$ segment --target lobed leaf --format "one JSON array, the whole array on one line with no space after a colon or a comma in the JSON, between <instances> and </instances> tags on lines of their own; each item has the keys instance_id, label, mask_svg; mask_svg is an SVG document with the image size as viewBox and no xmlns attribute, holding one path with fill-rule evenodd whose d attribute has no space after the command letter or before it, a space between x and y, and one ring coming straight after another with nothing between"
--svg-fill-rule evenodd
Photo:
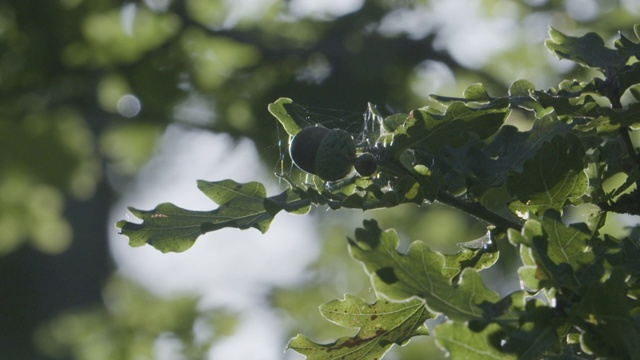
<instances>
[{"instance_id":1,"label":"lobed leaf","mask_svg":"<svg viewBox=\"0 0 640 360\"><path fill-rule=\"evenodd\" d=\"M560 59L568 59L576 62L584 66L600 69L601 71L606 72L614 68L621 67L626 63L626 59L618 54L616 50L605 47L604 42L600 36L594 33L588 33L581 37L574 37L568 36L553 28L549 31L550 38L545 41L546 47Z\"/></svg>"},{"instance_id":2,"label":"lobed leaf","mask_svg":"<svg viewBox=\"0 0 640 360\"><path fill-rule=\"evenodd\" d=\"M640 83L640 65L637 60L640 49L640 44L635 43L622 35L615 42L616 49L606 48L601 37L594 33L589 33L581 37L574 37L568 36L552 28L550 32L551 38L545 42L548 49L561 59L568 59L576 62L583 66L598 69L608 77L600 82L600 86L596 88L597 92L607 97L615 107L621 107L620 96L630 87Z\"/></svg>"},{"instance_id":3,"label":"lobed leaf","mask_svg":"<svg viewBox=\"0 0 640 360\"><path fill-rule=\"evenodd\" d=\"M431 183L430 178L406 175L399 178L387 180L381 187L381 181L376 181L354 178L349 181L330 187L326 187L321 183L304 190L297 188L307 198L314 204L327 205L333 210L343 208L349 208L367 210L392 207L406 203L422 204L427 196L434 196L429 192L425 194L424 188L431 191L438 188Z\"/></svg>"},{"instance_id":4,"label":"lobed leaf","mask_svg":"<svg viewBox=\"0 0 640 360\"><path fill-rule=\"evenodd\" d=\"M205 233L202 228L203 223L211 219L215 222L216 214L209 211L193 211L184 209L176 206L170 203L164 203L157 206L153 210L147 211L129 208L129 211L135 216L144 221L141 223L135 223L124 220L119 221L116 225L120 229L120 233L129 237L129 245L133 247L138 247L147 244L151 245L163 252L182 252L190 248L200 235Z\"/></svg>"},{"instance_id":5,"label":"lobed leaf","mask_svg":"<svg viewBox=\"0 0 640 360\"><path fill-rule=\"evenodd\" d=\"M420 109L412 111L404 125L396 130L390 149L393 153L398 153L405 149L425 148L430 151L434 152L446 145L453 147L461 147L474 136L484 140L496 133L510 112L504 107L477 109L468 106L461 102L454 102L446 108L443 114L432 113L430 109Z\"/></svg>"},{"instance_id":6,"label":"lobed leaf","mask_svg":"<svg viewBox=\"0 0 640 360\"><path fill-rule=\"evenodd\" d=\"M471 268L464 268L462 261L458 266L461 270L458 283L452 283L452 273L445 270L446 259L442 254L430 250L424 242L416 241L412 243L405 255L396 250L399 242L397 234L392 230L381 230L375 220L364 221L364 227L356 230L355 239L349 239L351 255L364 264L373 281L376 290L389 299L400 300L416 297L426 300L428 308L432 311L446 314L449 318L466 320L483 318L483 310L478 304L500 300L498 294L486 288L477 271Z\"/></svg>"},{"instance_id":7,"label":"lobed leaf","mask_svg":"<svg viewBox=\"0 0 640 360\"><path fill-rule=\"evenodd\" d=\"M484 236L474 240L457 244L461 247L460 251L454 254L443 254L445 261L442 270L442 274L447 278L453 279L458 276L465 268L471 268L479 271L491 267L498 259L499 255L496 244L492 238L491 231Z\"/></svg>"},{"instance_id":8,"label":"lobed leaf","mask_svg":"<svg viewBox=\"0 0 640 360\"><path fill-rule=\"evenodd\" d=\"M620 54L629 57L633 56L640 59L640 44L635 43L620 33L620 38L614 42L615 47L619 50Z\"/></svg>"},{"instance_id":9,"label":"lobed leaf","mask_svg":"<svg viewBox=\"0 0 640 360\"><path fill-rule=\"evenodd\" d=\"M323 304L320 308L321 313L327 319L345 328L359 328L358 333L352 337L343 337L330 344L319 344L312 341L303 335L299 335L289 341L288 348L304 355L309 359L380 359L395 344L403 345L415 336L429 334L424 324L425 320L435 317L427 311L423 301L417 299L406 302L396 303L381 299L372 304L368 304L363 300L346 294L345 300L336 300Z\"/></svg>"},{"instance_id":10,"label":"lobed leaf","mask_svg":"<svg viewBox=\"0 0 640 360\"><path fill-rule=\"evenodd\" d=\"M491 101L491 98L483 85L479 83L470 86L465 89L463 93L464 98L470 101L479 102L487 102Z\"/></svg>"},{"instance_id":11,"label":"lobed leaf","mask_svg":"<svg viewBox=\"0 0 640 360\"><path fill-rule=\"evenodd\" d=\"M598 103L591 95L575 94L569 96L566 94L552 94L542 91L534 91L533 94L538 107L545 109L542 114L537 111L537 116L541 117L548 113L546 109L553 109L554 115L562 119L568 119L568 121L579 121L583 118L599 118L602 114L602 109Z\"/></svg>"},{"instance_id":12,"label":"lobed leaf","mask_svg":"<svg viewBox=\"0 0 640 360\"><path fill-rule=\"evenodd\" d=\"M546 283L546 286L563 286L574 289L578 289L582 285L595 281L602 275L598 270L602 268L602 264L596 261L596 257L590 246L590 241L593 236L593 232L583 224L573 224L568 226L563 223L558 212L554 210L547 210L541 218L534 217L526 222L521 234L511 231L509 235L511 242L524 245L521 249L521 256L525 266L519 270L522 279L530 289L538 289Z\"/></svg>"},{"instance_id":13,"label":"lobed leaf","mask_svg":"<svg viewBox=\"0 0 640 360\"><path fill-rule=\"evenodd\" d=\"M562 221L558 212L550 210L546 212L540 221L544 235L546 244L546 250L549 257L555 264L568 264L575 270L592 263L595 259L595 255L590 249L589 241L593 235L589 229L579 224L565 225ZM534 244L538 253L542 249ZM539 236L535 236L532 240L541 238Z\"/></svg>"},{"instance_id":14,"label":"lobed leaf","mask_svg":"<svg viewBox=\"0 0 640 360\"><path fill-rule=\"evenodd\" d=\"M423 183L419 185L414 177L406 176L397 180L396 185L390 190L384 190L372 182L354 180L331 189L324 189L321 183L319 191L313 188L302 189L293 185L278 195L267 197L265 187L258 182L238 183L232 180L224 180L216 182L198 181L198 188L220 207L210 211L196 211L184 209L169 203L160 204L155 209L146 211L130 208L131 214L144 221L137 223L122 220L115 225L121 229L121 233L129 237L129 244L134 247L150 244L162 252L182 252L190 248L200 236L208 232L226 228L237 228L242 229L255 228L263 233L267 231L275 215L282 210L295 214L306 214L312 204L326 205L335 210L341 208L371 209L396 206L405 203L422 203L426 197L421 188L428 185L428 179L422 179ZM359 183L367 188L359 187Z\"/></svg>"},{"instance_id":15,"label":"lobed leaf","mask_svg":"<svg viewBox=\"0 0 640 360\"><path fill-rule=\"evenodd\" d=\"M490 342L491 335L502 330L498 324L491 324L480 331L472 331L465 323L449 321L439 325L434 329L436 341L439 347L448 352L450 357L454 359L502 360L503 359L516 359L516 356L512 354L506 354L502 352Z\"/></svg>"},{"instance_id":16,"label":"lobed leaf","mask_svg":"<svg viewBox=\"0 0 640 360\"><path fill-rule=\"evenodd\" d=\"M534 84L527 80L521 79L517 80L510 85L508 93L510 97L514 97L518 96L523 97L529 97L531 93L535 90Z\"/></svg>"},{"instance_id":17,"label":"lobed leaf","mask_svg":"<svg viewBox=\"0 0 640 360\"><path fill-rule=\"evenodd\" d=\"M633 234L632 235L621 240L614 239L607 235L607 239L609 243L615 243L617 246L610 246L610 251L606 254L607 262L614 266L615 266L625 269L630 274L640 279L640 241L636 238L632 238ZM639 231L638 226L635 227L634 232ZM635 284L640 288L640 282Z\"/></svg>"},{"instance_id":18,"label":"lobed leaf","mask_svg":"<svg viewBox=\"0 0 640 360\"><path fill-rule=\"evenodd\" d=\"M631 359L640 359L640 331L637 320L633 318L629 299L627 295L628 288L625 282L625 271L619 267L614 269L610 277L602 283L591 284L581 301L572 308L572 313L585 320L584 327L585 332L582 337L584 347L601 354L608 354L610 358Z\"/></svg>"},{"instance_id":19,"label":"lobed leaf","mask_svg":"<svg viewBox=\"0 0 640 360\"><path fill-rule=\"evenodd\" d=\"M434 331L437 343L440 347L449 352L452 358L487 359L537 359L559 353L560 347L559 327L564 323L564 319L559 319L553 314L554 310L539 301L532 299L525 302L525 291L516 291L496 303L483 303L489 321L472 321L466 324L459 321L449 321L436 327Z\"/></svg>"},{"instance_id":20,"label":"lobed leaf","mask_svg":"<svg viewBox=\"0 0 640 360\"><path fill-rule=\"evenodd\" d=\"M501 342L500 348L506 353L517 354L517 359L530 360L536 360L554 354L559 354L561 351L561 342L559 334L559 327L564 326L564 319L557 317L553 309L547 306L529 306L525 317L521 320L522 324L516 329L507 332Z\"/></svg>"},{"instance_id":21,"label":"lobed leaf","mask_svg":"<svg viewBox=\"0 0 640 360\"><path fill-rule=\"evenodd\" d=\"M253 227L264 233L268 230L270 223L275 215L281 210L297 213L304 213L308 211L310 206L310 201L290 189L274 197L267 198L264 186L257 182L253 182L242 184L229 179L216 182L208 182L200 180L197 185L202 192L219 205L217 209L209 211L195 211L183 209L170 203L164 203L149 211L129 209L133 215L144 221L140 223L134 223L123 220L116 224L123 234L129 237L129 244L134 247L148 244L163 252L182 252L190 248L201 234L227 227L245 229Z\"/></svg>"},{"instance_id":22,"label":"lobed leaf","mask_svg":"<svg viewBox=\"0 0 640 360\"><path fill-rule=\"evenodd\" d=\"M543 211L550 208L559 209L563 207L567 201L575 201L585 194L588 187L588 178L585 172L582 158L585 151L579 139L569 135L564 137L554 137L551 142L545 143L532 159L526 162L522 173L512 173L507 180L507 185L509 192L517 197L525 205L519 207L535 211Z\"/></svg>"},{"instance_id":23,"label":"lobed leaf","mask_svg":"<svg viewBox=\"0 0 640 360\"><path fill-rule=\"evenodd\" d=\"M468 163L478 186L497 188L504 185L512 171L521 172L525 162L534 157L542 146L556 136L569 133L572 129L571 125L565 124L548 116L543 118L535 120L531 130L523 132L512 126L507 125L502 127L487 146L470 151Z\"/></svg>"}]
</instances>

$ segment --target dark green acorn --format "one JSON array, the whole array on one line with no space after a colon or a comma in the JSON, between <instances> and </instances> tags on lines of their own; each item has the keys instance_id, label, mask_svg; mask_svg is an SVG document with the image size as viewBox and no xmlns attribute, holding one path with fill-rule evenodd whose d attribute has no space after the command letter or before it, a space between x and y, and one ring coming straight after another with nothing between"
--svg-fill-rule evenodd
<instances>
[{"instance_id":1,"label":"dark green acorn","mask_svg":"<svg viewBox=\"0 0 640 360\"><path fill-rule=\"evenodd\" d=\"M371 176L376 172L377 168L378 162L375 156L370 153L364 153L356 158L354 165L356 172L361 176Z\"/></svg>"},{"instance_id":2,"label":"dark green acorn","mask_svg":"<svg viewBox=\"0 0 640 360\"><path fill-rule=\"evenodd\" d=\"M356 149L354 141L350 134L346 131L334 129L334 130L321 127L307 127L294 136L290 145L290 154L294 164L304 171L318 176L324 180L329 181L336 181L345 178L352 171L356 158Z\"/></svg>"}]
</instances>

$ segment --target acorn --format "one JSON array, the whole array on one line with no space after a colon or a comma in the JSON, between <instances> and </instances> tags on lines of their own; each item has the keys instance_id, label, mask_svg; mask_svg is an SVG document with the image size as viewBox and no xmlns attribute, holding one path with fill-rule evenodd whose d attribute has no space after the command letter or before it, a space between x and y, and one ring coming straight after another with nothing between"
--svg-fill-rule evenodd
<instances>
[{"instance_id":1,"label":"acorn","mask_svg":"<svg viewBox=\"0 0 640 360\"><path fill-rule=\"evenodd\" d=\"M364 153L356 158L354 165L356 172L361 176L370 176L374 174L377 170L378 161L375 156L370 153Z\"/></svg>"},{"instance_id":2,"label":"acorn","mask_svg":"<svg viewBox=\"0 0 640 360\"><path fill-rule=\"evenodd\" d=\"M291 157L295 165L304 171L318 176L326 181L336 181L344 178L351 173L356 159L356 147L353 139L349 133L343 130L335 129L329 129L317 126L305 128L292 138L289 150Z\"/></svg>"}]
</instances>

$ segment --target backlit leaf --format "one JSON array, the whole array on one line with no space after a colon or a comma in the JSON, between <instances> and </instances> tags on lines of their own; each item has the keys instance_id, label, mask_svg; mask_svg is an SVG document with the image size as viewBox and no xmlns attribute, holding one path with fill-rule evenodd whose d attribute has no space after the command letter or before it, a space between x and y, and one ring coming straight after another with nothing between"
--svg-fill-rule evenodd
<instances>
[{"instance_id":1,"label":"backlit leaf","mask_svg":"<svg viewBox=\"0 0 640 360\"><path fill-rule=\"evenodd\" d=\"M487 102L491 100L491 98L485 88L482 84L475 84L468 87L464 90L463 95L467 100L481 102Z\"/></svg>"},{"instance_id":2,"label":"backlit leaf","mask_svg":"<svg viewBox=\"0 0 640 360\"><path fill-rule=\"evenodd\" d=\"M604 283L596 283L589 287L579 304L572 309L574 313L587 321L589 325L585 325L586 332L583 336L583 340L588 348L594 350L606 343L605 348L598 349L600 353L608 353L612 358L629 359L640 359L640 331L637 320L631 315L630 300L627 295L628 289L626 285L622 268L616 268Z\"/></svg>"},{"instance_id":3,"label":"backlit leaf","mask_svg":"<svg viewBox=\"0 0 640 360\"><path fill-rule=\"evenodd\" d=\"M593 265L598 265L595 263L596 258L594 252L590 250L589 242L593 235L590 229L582 224L565 225L560 218L559 213L553 210L547 210L541 218L534 218L527 221L521 235L526 239L525 243L531 250L531 254L537 267L532 267L532 263L526 259L524 255L528 257L529 253L523 253L523 260L527 266L521 270L523 278L530 288L537 289L536 280L547 280L552 277L556 283L576 289L582 283L587 283L593 281L594 273L587 271ZM516 236L513 232L510 236Z\"/></svg>"},{"instance_id":4,"label":"backlit leaf","mask_svg":"<svg viewBox=\"0 0 640 360\"><path fill-rule=\"evenodd\" d=\"M364 228L357 228L355 240L350 239L350 250L353 257L363 263L373 280L376 290L388 298L396 300L403 300L416 296L426 300L428 308L432 311L446 314L449 318L466 320L473 319L482 319L483 311L478 305L483 302L494 302L500 299L498 294L486 288L477 271L468 267L461 272L459 282L454 283L450 277L444 275L445 257L440 253L430 250L424 242L416 241L412 243L405 255L397 250L399 239L394 230L383 230L379 228L375 220L364 221Z\"/></svg>"},{"instance_id":5,"label":"backlit leaf","mask_svg":"<svg viewBox=\"0 0 640 360\"><path fill-rule=\"evenodd\" d=\"M555 29L551 28L549 33L551 38L546 40L545 44L557 57L572 60L582 65L595 68L606 71L612 68L621 66L626 63L626 59L620 56L617 51L604 46L604 42L600 36L594 33L588 33L581 37L574 37L568 36Z\"/></svg>"},{"instance_id":6,"label":"backlit leaf","mask_svg":"<svg viewBox=\"0 0 640 360\"><path fill-rule=\"evenodd\" d=\"M504 185L508 178L508 174L514 171L521 171L525 162L535 156L538 150L555 136L565 134L571 131L571 127L548 116L540 119L536 119L530 131L522 132L512 126L503 126L488 145L480 150L470 153L469 165L475 176L478 183L485 186L496 187Z\"/></svg>"},{"instance_id":7,"label":"backlit leaf","mask_svg":"<svg viewBox=\"0 0 640 360\"><path fill-rule=\"evenodd\" d=\"M524 170L520 173L513 173L509 178L507 184L510 192L523 202L527 209L542 211L550 208L561 209L567 201L574 201L583 195L588 187L588 178L583 169L582 157L584 150L578 138L571 136L556 137L550 142L544 144L540 150L536 153L535 157L524 164Z\"/></svg>"},{"instance_id":8,"label":"backlit leaf","mask_svg":"<svg viewBox=\"0 0 640 360\"><path fill-rule=\"evenodd\" d=\"M343 337L330 344L319 344L312 341L303 335L299 335L289 341L288 348L305 355L307 359L341 359L345 360L366 359L380 359L395 344L402 345L409 341L411 337L429 334L424 324L426 320L433 317L427 310L423 302L419 300L397 303L381 299L370 305L361 299L348 295L342 300L334 300L321 306L320 311L325 318L343 327L350 328L360 328L359 332L354 337Z\"/></svg>"},{"instance_id":9,"label":"backlit leaf","mask_svg":"<svg viewBox=\"0 0 640 360\"><path fill-rule=\"evenodd\" d=\"M522 79L516 81L512 83L509 89L509 96L522 96L527 97L531 95L529 94L535 90L535 86L531 82L527 80Z\"/></svg>"},{"instance_id":10,"label":"backlit leaf","mask_svg":"<svg viewBox=\"0 0 640 360\"><path fill-rule=\"evenodd\" d=\"M276 196L267 199L265 187L257 181L243 184L230 180L214 182L198 181L198 188L220 206L216 210L206 211L195 211L183 209L170 203L164 203L149 211L129 209L133 215L144 221L140 223L134 223L123 220L117 223L117 227L121 229L121 233L129 237L129 244L135 247L148 244L163 252L181 252L190 248L201 234L227 227L245 229L253 227L264 233L268 230L271 220L282 209L289 212L302 213L308 211L310 203L308 199L301 197L290 189Z\"/></svg>"},{"instance_id":11,"label":"backlit leaf","mask_svg":"<svg viewBox=\"0 0 640 360\"><path fill-rule=\"evenodd\" d=\"M473 331L463 322L455 322L449 321L439 325L435 329L435 335L438 345L450 354L450 358L457 359L499 360L506 359L516 359L515 355L503 353L490 343L490 336L495 333L501 330L497 324L491 324L479 332Z\"/></svg>"},{"instance_id":12,"label":"backlit leaf","mask_svg":"<svg viewBox=\"0 0 640 360\"><path fill-rule=\"evenodd\" d=\"M455 102L448 106L444 114L438 114L429 109L421 109L412 111L410 116L402 127L397 130L391 148L391 152L397 152L402 149L422 147L434 152L446 144L452 147L459 147L465 144L474 135L482 140L494 134L501 126L509 113L508 109L503 107L482 109L475 109L460 102Z\"/></svg>"}]
</instances>

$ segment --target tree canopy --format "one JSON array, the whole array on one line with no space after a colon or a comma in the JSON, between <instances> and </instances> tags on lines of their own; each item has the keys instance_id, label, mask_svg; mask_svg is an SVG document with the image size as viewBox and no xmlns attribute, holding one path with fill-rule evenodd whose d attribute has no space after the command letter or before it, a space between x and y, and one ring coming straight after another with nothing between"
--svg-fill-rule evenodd
<instances>
[{"instance_id":1,"label":"tree canopy","mask_svg":"<svg viewBox=\"0 0 640 360\"><path fill-rule=\"evenodd\" d=\"M166 127L177 126L252 140L268 168L282 160L283 150L276 145L297 135L296 127L320 124L362 136L357 152L375 155L378 178L353 176L337 187L293 169L287 188L270 195L261 184L209 178L194 184L220 207L198 213L209 220L194 220L194 212L166 203L153 210L132 210L133 215L144 220L118 223L132 245L150 244L163 251L186 251L202 233L227 227L267 229L276 212L306 213L314 203L337 209L370 209L397 206L354 229L323 229L323 253L310 270L317 281L271 292L269 302L300 324L285 331L334 340L336 354L351 346L364 351L373 343L383 344L378 353L429 331L447 351L464 359L467 349L454 346L464 337L488 355L498 350L481 340L497 332L507 344L501 350L524 358L522 342L538 339L530 354L558 348L558 338L566 329L572 350L582 346L607 356L633 357L635 326L628 318L597 327L602 318L623 319L633 308L634 287L636 246L633 235L621 234L619 224L571 211L587 202L608 213L636 213L636 170L624 155L634 153L635 135L617 140L621 130L635 126L638 41L633 32L639 9L628 2L538 1L365 1L344 9L334 4L319 12L306 8L303 1L262 1L246 7L222 1L58 1L9 1L0 5L0 128L0 271L3 277L1 315L10 330L0 335L0 352L14 358L113 358L152 357L159 339L169 334L187 358L205 357L211 346L235 330L240 315L224 309L198 309L196 297L162 298L117 273L110 258L107 238L118 230L107 223L109 208L149 161ZM481 284L482 270L509 273L515 268L528 289L548 290L562 305L565 316L587 330L582 338L552 321L555 315L543 303L527 301L523 290L506 296ZM335 279L362 280L361 261L376 290L386 296L374 301L356 293L321 305L324 318L359 332L345 337L324 329L319 314L313 318L317 304L343 295L335 286ZM289 342L289 348L308 354L329 349L300 335ZM362 118L363 111L379 129L351 128L345 117ZM429 259L435 270L401 272L397 269L415 265L416 259ZM428 353L434 346L427 340L422 349L396 347L397 356ZM438 313L449 317L434 333L421 325ZM473 303L458 303L460 296L443 299L435 288L473 296ZM215 332L207 341L195 341L196 328L204 322ZM469 217L434 204L427 209L399 205L439 202L462 209ZM586 219L583 225L563 226L572 214ZM476 216L495 226L489 234ZM402 239L425 239L408 246ZM467 244L456 254L455 242ZM516 214L532 213L525 221Z\"/></svg>"}]
</instances>

